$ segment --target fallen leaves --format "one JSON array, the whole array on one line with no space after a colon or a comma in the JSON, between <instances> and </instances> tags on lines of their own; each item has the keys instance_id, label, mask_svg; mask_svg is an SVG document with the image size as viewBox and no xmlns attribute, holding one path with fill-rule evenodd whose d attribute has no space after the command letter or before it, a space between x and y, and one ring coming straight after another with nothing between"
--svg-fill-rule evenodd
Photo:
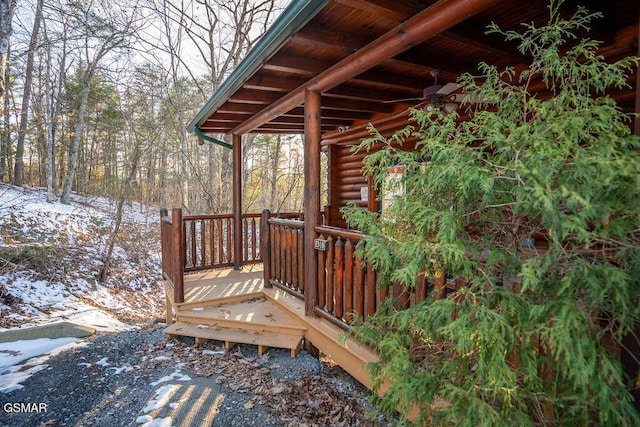
<instances>
[{"instance_id":1,"label":"fallen leaves","mask_svg":"<svg viewBox=\"0 0 640 427\"><path fill-rule=\"evenodd\" d=\"M213 377L214 382L231 391L248 395L243 405L245 410L251 410L260 405L266 410L267 414L290 426L373 426L377 424L368 418L356 400L335 389L334 385L325 379L321 373L310 373L301 369L297 372L291 372L270 361L268 357L249 357L242 354L240 346L236 351L226 353L190 347L180 342L175 344L161 341L143 350L147 357L145 363L173 365L182 364L194 375L204 377ZM271 370L278 371L287 371L284 377L274 375ZM168 356L166 360L157 356Z\"/></svg>"}]
</instances>

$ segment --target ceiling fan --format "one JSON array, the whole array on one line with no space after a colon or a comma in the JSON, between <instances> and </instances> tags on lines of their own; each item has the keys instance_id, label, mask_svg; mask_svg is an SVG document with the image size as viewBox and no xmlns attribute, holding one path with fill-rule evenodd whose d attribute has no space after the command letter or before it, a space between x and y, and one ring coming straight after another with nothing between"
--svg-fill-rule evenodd
<instances>
[{"instance_id":1,"label":"ceiling fan","mask_svg":"<svg viewBox=\"0 0 640 427\"><path fill-rule=\"evenodd\" d=\"M441 73L441 69L433 69L430 74L434 77L434 84L425 88L422 97L407 98L385 101L385 103L391 103L415 101L422 101L417 106L423 104L422 108L426 111L430 111L439 110L446 114L451 113L456 110L459 103L463 103L479 102L468 95L453 93L462 86L457 83L438 84L438 79Z\"/></svg>"}]
</instances>

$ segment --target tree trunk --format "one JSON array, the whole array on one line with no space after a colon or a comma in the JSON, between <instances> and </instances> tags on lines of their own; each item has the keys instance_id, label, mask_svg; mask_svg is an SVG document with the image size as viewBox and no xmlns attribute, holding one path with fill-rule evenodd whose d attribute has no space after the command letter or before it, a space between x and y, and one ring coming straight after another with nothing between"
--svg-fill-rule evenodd
<instances>
[{"instance_id":1,"label":"tree trunk","mask_svg":"<svg viewBox=\"0 0 640 427\"><path fill-rule=\"evenodd\" d=\"M43 0L38 0L36 10L27 59L25 75L25 80L23 93L18 136L15 155L14 178L13 183L17 186L23 186L24 160L24 144L27 128L29 106L31 95L33 72L35 50L36 50L41 18L42 16Z\"/></svg>"},{"instance_id":2,"label":"tree trunk","mask_svg":"<svg viewBox=\"0 0 640 427\"><path fill-rule=\"evenodd\" d=\"M5 71L6 67L9 49L9 42L12 32L12 21L17 1L15 0L0 0L0 80L0 105L4 105L4 98L6 94L7 82Z\"/></svg>"},{"instance_id":3,"label":"tree trunk","mask_svg":"<svg viewBox=\"0 0 640 427\"><path fill-rule=\"evenodd\" d=\"M75 173L76 165L84 128L84 118L87 105L90 88L90 84L91 76L86 75L84 81L85 85L81 93L81 100L78 112L78 117L75 129L75 133L72 140L69 151L67 170L67 174L60 200L63 204L69 204Z\"/></svg>"},{"instance_id":4,"label":"tree trunk","mask_svg":"<svg viewBox=\"0 0 640 427\"><path fill-rule=\"evenodd\" d=\"M0 109L2 109L2 123L0 145L0 182L4 181L4 177L7 167L7 157L9 141L10 124L9 109L9 98L7 95L9 76L7 64L10 50L9 40L12 33L12 20L16 5L16 0L0 0Z\"/></svg>"},{"instance_id":5,"label":"tree trunk","mask_svg":"<svg viewBox=\"0 0 640 427\"><path fill-rule=\"evenodd\" d=\"M3 53L1 59L0 67L2 74L0 78L2 82L2 88L0 88L2 92L1 100L2 116L3 119L1 132L2 134L0 141L0 182L4 182L4 178L7 171L8 161L8 156L10 140L10 100L6 93L7 89L6 84L9 74L9 69L6 64L10 49L7 47L6 52Z\"/></svg>"},{"instance_id":6,"label":"tree trunk","mask_svg":"<svg viewBox=\"0 0 640 427\"><path fill-rule=\"evenodd\" d=\"M124 207L129 195L132 183L135 181L139 161L142 151L139 147L135 147L134 156L132 160L132 164L125 182L122 184L116 210L116 214L114 218L114 227L110 236L105 255L103 259L103 265L100 271L98 279L102 282L106 281L109 274L110 267L117 237L120 231L124 212Z\"/></svg>"}]
</instances>

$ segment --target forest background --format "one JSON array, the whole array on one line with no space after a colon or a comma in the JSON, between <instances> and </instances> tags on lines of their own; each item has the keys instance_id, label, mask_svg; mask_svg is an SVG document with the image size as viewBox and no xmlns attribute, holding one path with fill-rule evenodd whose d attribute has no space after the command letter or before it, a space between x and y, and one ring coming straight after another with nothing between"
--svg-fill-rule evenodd
<instances>
[{"instance_id":1,"label":"forest background","mask_svg":"<svg viewBox=\"0 0 640 427\"><path fill-rule=\"evenodd\" d=\"M162 207L182 207L188 213L227 213L231 211L231 150L208 143L200 145L194 135L187 133L186 125L206 100L233 70L286 5L286 0L0 0L0 180L19 186L46 187L51 199L58 197L66 203L71 192L109 197L115 200ZM258 212L266 208L276 211L296 211L302 208L303 173L301 136L277 135L246 135L243 140L243 211Z\"/></svg>"}]
</instances>

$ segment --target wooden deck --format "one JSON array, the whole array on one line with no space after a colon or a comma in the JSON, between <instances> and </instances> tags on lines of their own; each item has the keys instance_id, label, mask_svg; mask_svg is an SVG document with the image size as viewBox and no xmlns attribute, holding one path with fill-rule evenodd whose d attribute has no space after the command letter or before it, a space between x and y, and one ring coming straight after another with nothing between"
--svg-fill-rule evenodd
<instances>
[{"instance_id":1,"label":"wooden deck","mask_svg":"<svg viewBox=\"0 0 640 427\"><path fill-rule=\"evenodd\" d=\"M208 302L215 301L222 299L245 298L254 295L261 295L263 284L263 271L262 264L257 264L252 266L246 267L242 270L225 269L209 270L205 272L188 274L184 276L184 288L185 302L176 305L179 307L183 306L208 304Z\"/></svg>"},{"instance_id":2,"label":"wooden deck","mask_svg":"<svg viewBox=\"0 0 640 427\"><path fill-rule=\"evenodd\" d=\"M221 341L227 350L237 343L256 345L261 355L271 347L290 349L292 357L296 355L305 340L329 356L363 384L370 387L369 379L364 364L377 360L377 354L349 339L344 344L340 338L343 331L325 320L306 316L303 300L276 288L264 288L262 265L255 265L241 270L223 269L184 275L185 303L171 304L175 312L175 321L164 330L168 336L194 336L197 345L206 340Z\"/></svg>"}]
</instances>

